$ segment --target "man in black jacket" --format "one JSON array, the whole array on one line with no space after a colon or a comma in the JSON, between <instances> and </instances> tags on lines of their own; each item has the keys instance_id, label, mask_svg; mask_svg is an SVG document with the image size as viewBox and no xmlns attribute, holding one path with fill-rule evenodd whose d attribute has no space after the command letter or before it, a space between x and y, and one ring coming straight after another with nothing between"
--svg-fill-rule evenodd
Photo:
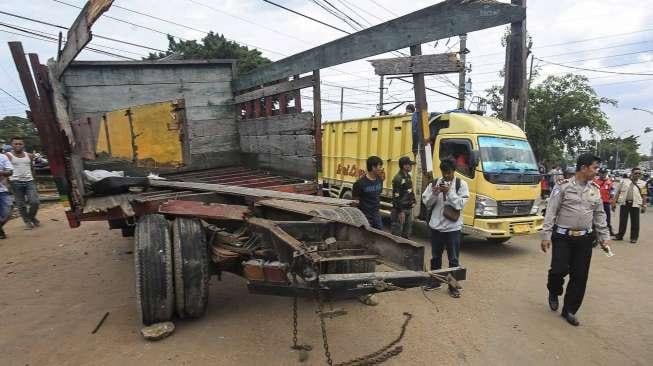
<instances>
[{"instance_id":1,"label":"man in black jacket","mask_svg":"<svg viewBox=\"0 0 653 366\"><path fill-rule=\"evenodd\" d=\"M412 210L416 202L412 181L410 173L415 162L404 156L399 159L399 164L400 170L395 176L392 181L392 190L393 208L391 214L391 230L393 235L409 238L412 233L413 217Z\"/></svg>"}]
</instances>

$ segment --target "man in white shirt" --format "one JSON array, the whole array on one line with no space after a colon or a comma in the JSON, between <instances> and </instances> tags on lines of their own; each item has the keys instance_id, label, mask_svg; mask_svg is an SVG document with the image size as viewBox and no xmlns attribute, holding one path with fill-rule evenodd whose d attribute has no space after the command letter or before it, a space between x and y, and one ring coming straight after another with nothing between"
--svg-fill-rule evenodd
<instances>
[{"instance_id":1,"label":"man in white shirt","mask_svg":"<svg viewBox=\"0 0 653 366\"><path fill-rule=\"evenodd\" d=\"M7 178L12 175L13 171L13 167L10 161L4 154L0 154L0 239L6 239L6 235L3 229L4 224L5 224L9 217L11 212L11 196L8 190Z\"/></svg>"},{"instance_id":2,"label":"man in white shirt","mask_svg":"<svg viewBox=\"0 0 653 366\"><path fill-rule=\"evenodd\" d=\"M616 211L616 205L620 204L619 221L619 230L614 240L617 241L622 240L625 234L629 215L631 221L630 238L630 242L636 244L638 239L639 231L639 224L640 212L644 213L647 207L645 203L647 199L646 182L640 179L642 174L640 168L633 168L631 172L630 178L623 178L620 182L616 189L616 193L612 202L612 210Z\"/></svg>"},{"instance_id":3,"label":"man in white shirt","mask_svg":"<svg viewBox=\"0 0 653 366\"><path fill-rule=\"evenodd\" d=\"M13 175L9 178L14 195L16 205L26 226L26 229L31 229L36 226L40 226L40 223L36 216L39 206L39 197L33 175L34 163L33 165L34 156L25 151L25 144L23 139L19 137L14 137L11 141L13 151L5 154L12 164L14 168Z\"/></svg>"},{"instance_id":4,"label":"man in white shirt","mask_svg":"<svg viewBox=\"0 0 653 366\"><path fill-rule=\"evenodd\" d=\"M445 248L447 252L449 267L459 267L459 254L461 239L461 230L463 222L462 211L469 198L468 184L462 179L454 177L455 161L448 158L441 161L440 166L443 177L434 180L426 189L422 195L422 200L428 210L431 210L429 225L431 233L430 237L432 248L431 270L442 269L442 255ZM459 290L449 285L450 296L457 298L461 296Z\"/></svg>"}]
</instances>

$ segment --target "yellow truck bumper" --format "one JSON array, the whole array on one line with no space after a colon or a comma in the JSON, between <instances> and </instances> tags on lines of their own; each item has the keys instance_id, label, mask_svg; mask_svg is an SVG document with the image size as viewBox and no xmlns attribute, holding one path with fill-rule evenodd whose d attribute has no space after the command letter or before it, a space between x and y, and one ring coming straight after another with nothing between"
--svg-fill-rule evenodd
<instances>
[{"instance_id":1,"label":"yellow truck bumper","mask_svg":"<svg viewBox=\"0 0 653 366\"><path fill-rule=\"evenodd\" d=\"M544 217L540 215L517 218L480 219L474 219L474 226L464 225L462 231L466 234L478 236L485 238L506 238L514 236L534 234L541 231L543 226Z\"/></svg>"}]
</instances>

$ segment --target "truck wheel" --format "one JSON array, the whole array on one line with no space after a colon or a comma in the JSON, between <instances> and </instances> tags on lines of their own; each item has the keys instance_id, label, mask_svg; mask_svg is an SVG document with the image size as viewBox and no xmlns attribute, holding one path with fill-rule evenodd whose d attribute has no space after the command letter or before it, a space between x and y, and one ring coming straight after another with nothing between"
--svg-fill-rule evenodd
<instances>
[{"instance_id":1,"label":"truck wheel","mask_svg":"<svg viewBox=\"0 0 653 366\"><path fill-rule=\"evenodd\" d=\"M510 237L506 238L487 238L487 241L493 244L499 245L505 243L509 240L510 240Z\"/></svg>"},{"instance_id":2,"label":"truck wheel","mask_svg":"<svg viewBox=\"0 0 653 366\"><path fill-rule=\"evenodd\" d=\"M188 218L176 218L173 223L173 250L176 306L178 315L182 318L195 318L203 316L206 311L208 300L210 274L206 238L200 220Z\"/></svg>"},{"instance_id":3,"label":"truck wheel","mask_svg":"<svg viewBox=\"0 0 653 366\"><path fill-rule=\"evenodd\" d=\"M159 322L170 321L174 311L174 295L171 240L168 222L163 215L155 214L149 214L142 217L137 224L135 234L135 248L134 252L135 264L137 309L143 324L148 325Z\"/></svg>"},{"instance_id":4,"label":"truck wheel","mask_svg":"<svg viewBox=\"0 0 653 366\"><path fill-rule=\"evenodd\" d=\"M310 214L322 217L328 219L352 225L358 227L369 227L369 223L367 219L362 212L358 208L354 207L338 207L331 209L316 209L309 212Z\"/></svg>"},{"instance_id":5,"label":"truck wheel","mask_svg":"<svg viewBox=\"0 0 653 366\"><path fill-rule=\"evenodd\" d=\"M347 190L342 194L341 198L347 200L352 200L353 196L352 197L352 192L351 190Z\"/></svg>"}]
</instances>

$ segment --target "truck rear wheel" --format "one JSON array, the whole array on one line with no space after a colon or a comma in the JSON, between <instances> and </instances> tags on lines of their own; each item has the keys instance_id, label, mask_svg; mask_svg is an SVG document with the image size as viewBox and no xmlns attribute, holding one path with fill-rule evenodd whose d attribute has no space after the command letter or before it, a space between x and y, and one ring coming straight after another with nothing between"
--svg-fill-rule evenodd
<instances>
[{"instance_id":1,"label":"truck rear wheel","mask_svg":"<svg viewBox=\"0 0 653 366\"><path fill-rule=\"evenodd\" d=\"M168 222L163 215L155 214L149 214L142 217L138 222L135 233L135 248L134 253L135 265L137 310L143 324L148 325L159 322L168 321L172 318L174 310L174 295L171 240Z\"/></svg>"},{"instance_id":2,"label":"truck rear wheel","mask_svg":"<svg viewBox=\"0 0 653 366\"><path fill-rule=\"evenodd\" d=\"M195 318L203 316L207 310L210 274L206 238L200 220L188 218L176 218L173 223L173 249L176 305L177 313L181 318Z\"/></svg>"}]
</instances>

